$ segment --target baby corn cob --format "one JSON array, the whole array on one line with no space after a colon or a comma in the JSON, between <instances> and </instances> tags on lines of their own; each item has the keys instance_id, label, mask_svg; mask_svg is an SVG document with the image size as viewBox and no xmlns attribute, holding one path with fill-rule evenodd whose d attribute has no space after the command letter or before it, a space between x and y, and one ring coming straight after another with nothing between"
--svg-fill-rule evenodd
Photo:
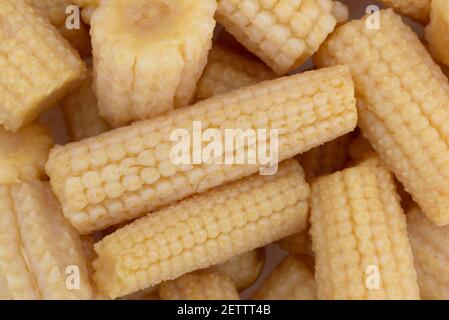
<instances>
[{"instance_id":1,"label":"baby corn cob","mask_svg":"<svg viewBox=\"0 0 449 320\"><path fill-rule=\"evenodd\" d=\"M6 289L11 299L90 299L92 294L85 260L83 254L79 236L63 216L58 203L48 183L35 182L10 185L0 185L0 273L6 285Z\"/></svg>"},{"instance_id":2,"label":"baby corn cob","mask_svg":"<svg viewBox=\"0 0 449 320\"><path fill-rule=\"evenodd\" d=\"M120 127L137 120L141 120L156 116L174 108L188 105L194 97L196 85L207 62L207 54L210 49L215 23L213 17L216 7L216 0L208 0L194 1L188 0L104 0L92 14L91 25L95 75L94 85L100 114L114 127Z\"/></svg>"},{"instance_id":3,"label":"baby corn cob","mask_svg":"<svg viewBox=\"0 0 449 320\"><path fill-rule=\"evenodd\" d=\"M332 12L334 6L332 0L305 0L301 1L279 0L218 0L218 6L216 16L217 21L242 44L249 50L255 54L278 74L283 75L295 69L313 55L320 45L333 30L337 22Z\"/></svg>"},{"instance_id":4,"label":"baby corn cob","mask_svg":"<svg viewBox=\"0 0 449 320\"><path fill-rule=\"evenodd\" d=\"M195 98L199 100L211 97L217 94L223 93L263 81L275 78L275 74L256 58L248 54L241 53L233 48L224 45L220 43L215 43L210 51L209 56L208 63L198 84L198 90Z\"/></svg>"},{"instance_id":5,"label":"baby corn cob","mask_svg":"<svg viewBox=\"0 0 449 320\"><path fill-rule=\"evenodd\" d=\"M426 27L425 32L426 39L429 44L429 49L433 56L436 60L443 63L447 66L449 66L449 33L448 35L449 27L449 8L447 0L433 0L431 6L431 19L430 24Z\"/></svg>"},{"instance_id":6,"label":"baby corn cob","mask_svg":"<svg viewBox=\"0 0 449 320\"><path fill-rule=\"evenodd\" d=\"M265 264L265 248L260 248L255 250L252 250L232 258L227 261L212 268L218 272L225 275L231 279L238 291L241 291L251 286L258 278Z\"/></svg>"},{"instance_id":7,"label":"baby corn cob","mask_svg":"<svg viewBox=\"0 0 449 320\"><path fill-rule=\"evenodd\" d=\"M449 275L447 271L447 267L449 259L449 252L448 248L449 238L449 227L438 227L425 218L425 217L418 207L414 207L407 212L407 220L408 232L414 256L415 265L418 276L418 281L422 298L427 299L449 299Z\"/></svg>"},{"instance_id":8,"label":"baby corn cob","mask_svg":"<svg viewBox=\"0 0 449 320\"><path fill-rule=\"evenodd\" d=\"M303 255L312 253L311 251L310 244L311 242L309 236L309 228L307 228L299 233L295 234L284 238L277 242L280 248L287 252L291 254L298 255Z\"/></svg>"},{"instance_id":9,"label":"baby corn cob","mask_svg":"<svg viewBox=\"0 0 449 320\"><path fill-rule=\"evenodd\" d=\"M65 118L67 122L71 138L76 141L95 136L107 131L111 128L106 121L99 116L96 97L92 87L93 83L93 78L92 71L89 70L86 78L78 89L66 96L66 98L61 102Z\"/></svg>"},{"instance_id":10,"label":"baby corn cob","mask_svg":"<svg viewBox=\"0 0 449 320\"><path fill-rule=\"evenodd\" d=\"M405 217L400 206L392 175L383 166L358 166L319 178L312 184L311 201L311 223L312 247L316 257L315 276L318 299L419 299L419 292L410 244L407 237Z\"/></svg>"},{"instance_id":11,"label":"baby corn cob","mask_svg":"<svg viewBox=\"0 0 449 320\"><path fill-rule=\"evenodd\" d=\"M302 170L296 161L291 160L281 164L276 175L266 176L256 175L219 187L203 194L198 195L164 208L130 224L108 236L96 244L95 249L99 257L95 264L96 272L94 276L96 282L102 291L112 298L125 295L167 280L172 280L186 273L201 269L224 262L232 257L262 246L299 231L305 227L307 217L309 189L304 179Z\"/></svg>"},{"instance_id":12,"label":"baby corn cob","mask_svg":"<svg viewBox=\"0 0 449 320\"><path fill-rule=\"evenodd\" d=\"M0 184L18 183L22 181L40 180L45 175L44 168L50 149L53 145L53 140L48 129L41 124L33 123L21 129L15 133L11 133L0 126Z\"/></svg>"},{"instance_id":13,"label":"baby corn cob","mask_svg":"<svg viewBox=\"0 0 449 320\"><path fill-rule=\"evenodd\" d=\"M266 164L259 159L253 162L226 164L222 161L200 161L190 165L174 163L170 154L174 144L170 137L176 129L192 132L194 124L201 124L201 134L207 129L255 130L264 129L278 133L276 152L277 160L281 161L353 130L357 120L352 80L346 67L340 66L265 82L211 98L191 106L154 119L136 123L131 126L115 130L93 138L53 149L46 167L53 187L64 209L65 214L80 233L87 233L137 217L161 206L211 188L255 173ZM248 144L244 143L234 151L227 149L233 158L248 151ZM259 135L255 137L256 147L273 140L267 136ZM188 155L196 155L195 146L188 141L187 146ZM210 142L203 141L201 149Z\"/></svg>"},{"instance_id":14,"label":"baby corn cob","mask_svg":"<svg viewBox=\"0 0 449 320\"><path fill-rule=\"evenodd\" d=\"M429 16L431 9L431 4L432 0L381 0L384 4L388 6L393 8L399 13L409 17L426 25L429 20Z\"/></svg>"},{"instance_id":15,"label":"baby corn cob","mask_svg":"<svg viewBox=\"0 0 449 320\"><path fill-rule=\"evenodd\" d=\"M186 274L174 280L162 283L159 288L159 296L164 300L239 300L239 295L236 288L230 278L223 274L212 271L204 270Z\"/></svg>"},{"instance_id":16,"label":"baby corn cob","mask_svg":"<svg viewBox=\"0 0 449 320\"><path fill-rule=\"evenodd\" d=\"M316 289L313 274L309 268L299 259L293 256L287 256L281 264L275 268L259 289L255 293L252 298L258 300L316 300Z\"/></svg>"},{"instance_id":17,"label":"baby corn cob","mask_svg":"<svg viewBox=\"0 0 449 320\"><path fill-rule=\"evenodd\" d=\"M73 88L84 74L84 66L78 55L48 21L22 0L2 0L0 7L0 64L1 73L0 78L0 123L9 130L16 131L36 118L41 112L55 104L68 91Z\"/></svg>"},{"instance_id":18,"label":"baby corn cob","mask_svg":"<svg viewBox=\"0 0 449 320\"><path fill-rule=\"evenodd\" d=\"M316 56L316 62L322 66L345 63L349 66L356 86L358 109L360 118L359 125L373 147L387 166L395 175L431 220L438 225L445 225L449 223L449 190L447 186L449 182L449 111L446 106L449 102L449 84L447 79L432 59L414 32L402 22L400 17L390 9L380 11L380 30L371 30L365 26L365 19L350 22L341 27L324 43Z\"/></svg>"}]
</instances>

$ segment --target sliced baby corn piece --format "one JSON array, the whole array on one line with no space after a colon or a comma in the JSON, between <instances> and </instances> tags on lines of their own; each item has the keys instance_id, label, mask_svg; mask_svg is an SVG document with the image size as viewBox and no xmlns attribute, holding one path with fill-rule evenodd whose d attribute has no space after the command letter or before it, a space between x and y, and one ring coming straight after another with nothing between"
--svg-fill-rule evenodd
<instances>
[{"instance_id":1,"label":"sliced baby corn piece","mask_svg":"<svg viewBox=\"0 0 449 320\"><path fill-rule=\"evenodd\" d=\"M301 255L314 254L311 250L311 242L309 234L309 226L302 231L282 239L277 242L278 246L283 250L291 254L296 255Z\"/></svg>"},{"instance_id":2,"label":"sliced baby corn piece","mask_svg":"<svg viewBox=\"0 0 449 320\"><path fill-rule=\"evenodd\" d=\"M209 53L208 62L201 78L198 84L198 90L196 96L197 100L208 98L217 94L223 93L260 82L264 80L275 79L275 74L260 61L255 57L250 54L246 54L224 44L216 42Z\"/></svg>"},{"instance_id":3,"label":"sliced baby corn piece","mask_svg":"<svg viewBox=\"0 0 449 320\"><path fill-rule=\"evenodd\" d=\"M315 276L318 299L420 299L416 273L413 264L413 258L407 234L405 216L400 206L392 175L383 166L365 166L361 165L319 178L312 183L311 204L311 224L312 248L315 253Z\"/></svg>"},{"instance_id":4,"label":"sliced baby corn piece","mask_svg":"<svg viewBox=\"0 0 449 320\"><path fill-rule=\"evenodd\" d=\"M207 54L211 47L215 21L213 17L216 7L216 1L212 0L193 1L189 0L104 0L94 12L91 19L91 32L93 49L95 76L94 84L100 113L113 127L119 127L137 120L147 119L171 110L175 107L187 106L194 97L197 83L207 62Z\"/></svg>"},{"instance_id":5,"label":"sliced baby corn piece","mask_svg":"<svg viewBox=\"0 0 449 320\"><path fill-rule=\"evenodd\" d=\"M39 180L45 176L45 172L44 168L47 160L50 149L54 143L49 130L43 125L37 123L33 123L25 127L14 133L8 131L0 126L0 184L18 183L22 181L26 181Z\"/></svg>"},{"instance_id":6,"label":"sliced baby corn piece","mask_svg":"<svg viewBox=\"0 0 449 320\"><path fill-rule=\"evenodd\" d=\"M316 56L316 61L321 67L345 62L350 68L356 87L359 118L359 125L363 133L386 165L395 175L431 220L438 225L445 225L449 223L449 190L447 186L449 182L449 110L446 106L449 102L449 84L445 76L434 62L414 32L400 20L401 18L390 9L380 11L380 30L370 30L365 24L367 18L350 22L341 27L324 43Z\"/></svg>"},{"instance_id":7,"label":"sliced baby corn piece","mask_svg":"<svg viewBox=\"0 0 449 320\"><path fill-rule=\"evenodd\" d=\"M34 182L11 185L0 185L0 206L2 206L0 224L0 243L2 248L0 252L0 271L7 283L7 287L13 299L90 299L92 295L87 268L79 236L62 214L57 199L53 196L49 183Z\"/></svg>"},{"instance_id":8,"label":"sliced baby corn piece","mask_svg":"<svg viewBox=\"0 0 449 320\"><path fill-rule=\"evenodd\" d=\"M447 269L449 258L449 251L448 247L449 239L449 226L438 227L429 221L416 205L407 212L407 219L408 233L410 240L414 257L415 265L417 271L421 297L424 299L438 299L445 300L449 299L449 276Z\"/></svg>"},{"instance_id":9,"label":"sliced baby corn piece","mask_svg":"<svg viewBox=\"0 0 449 320\"><path fill-rule=\"evenodd\" d=\"M89 70L86 78L78 89L67 95L61 103L62 108L69 130L71 138L76 141L95 136L96 136L111 129L109 124L99 115L97 101L95 94L92 87L93 83L93 79L92 70Z\"/></svg>"},{"instance_id":10,"label":"sliced baby corn piece","mask_svg":"<svg viewBox=\"0 0 449 320\"><path fill-rule=\"evenodd\" d=\"M431 9L431 4L432 0L381 0L384 4L392 8L399 13L409 17L426 25L429 20L429 16Z\"/></svg>"},{"instance_id":11,"label":"sliced baby corn piece","mask_svg":"<svg viewBox=\"0 0 449 320\"><path fill-rule=\"evenodd\" d=\"M252 297L252 299L261 300L316 300L316 288L313 273L306 264L303 263L300 258L290 255L285 258L281 264L276 267Z\"/></svg>"},{"instance_id":12,"label":"sliced baby corn piece","mask_svg":"<svg viewBox=\"0 0 449 320\"><path fill-rule=\"evenodd\" d=\"M36 118L41 112L54 105L70 90L78 83L79 79L84 76L85 68L77 53L57 31L48 20L40 15L22 0L2 0L0 8L0 54L0 94L2 98L0 104L0 123L9 130L16 131Z\"/></svg>"},{"instance_id":13,"label":"sliced baby corn piece","mask_svg":"<svg viewBox=\"0 0 449 320\"><path fill-rule=\"evenodd\" d=\"M292 157L353 130L357 120L352 80L346 67L340 66L264 82L205 100L187 108L175 111L154 119L136 123L128 127L108 132L94 138L52 149L46 168L53 187L64 209L66 215L79 232L86 233L138 217L154 209L224 183L248 176L269 165ZM214 150L210 159L201 156L202 149L211 143L204 140L196 145L190 143L192 128L200 128L195 130L197 136L213 129L221 134L215 141L227 154ZM256 152L265 152L266 158L259 156L249 162L247 156L256 148L261 148ZM177 154L180 144L183 149L181 156L186 155L187 161L178 161L172 152ZM234 144L230 149L226 143L226 129L235 135L227 139ZM244 138L244 134L254 137L256 143L251 145ZM181 131L183 139L175 136ZM241 155L247 157L240 162Z\"/></svg>"},{"instance_id":14,"label":"sliced baby corn piece","mask_svg":"<svg viewBox=\"0 0 449 320\"><path fill-rule=\"evenodd\" d=\"M431 21L427 26L425 30L425 37L429 44L429 49L435 59L436 60L443 63L447 66L449 66L449 37L448 33L449 29L449 8L447 0L433 0L431 6Z\"/></svg>"},{"instance_id":15,"label":"sliced baby corn piece","mask_svg":"<svg viewBox=\"0 0 449 320\"><path fill-rule=\"evenodd\" d=\"M72 29L72 12L74 8L72 0L24 0L46 18L56 27L63 37L67 39L70 43L79 53L83 57L91 56L91 43L88 28L80 21L79 26L75 26ZM71 22L68 24L65 22Z\"/></svg>"},{"instance_id":16,"label":"sliced baby corn piece","mask_svg":"<svg viewBox=\"0 0 449 320\"><path fill-rule=\"evenodd\" d=\"M232 280L227 276L219 272L208 270L201 270L195 272L186 274L174 280L162 283L159 287L159 296L164 300L239 300L239 294Z\"/></svg>"},{"instance_id":17,"label":"sliced baby corn piece","mask_svg":"<svg viewBox=\"0 0 449 320\"><path fill-rule=\"evenodd\" d=\"M299 165L296 161L291 160L281 164L277 173L270 176L254 175L192 197L152 213L118 230L96 244L95 249L99 257L95 264L95 280L100 289L112 298L125 295L167 280L173 280L186 273L222 263L235 256L262 246L294 233L299 232L305 227L307 218L309 189Z\"/></svg>"},{"instance_id":18,"label":"sliced baby corn piece","mask_svg":"<svg viewBox=\"0 0 449 320\"><path fill-rule=\"evenodd\" d=\"M231 279L238 291L242 291L252 285L258 278L262 271L265 264L265 248L258 248L234 257L223 263L213 267L211 269L215 270L220 273L223 274Z\"/></svg>"},{"instance_id":19,"label":"sliced baby corn piece","mask_svg":"<svg viewBox=\"0 0 449 320\"><path fill-rule=\"evenodd\" d=\"M333 30L337 22L332 12L334 6L332 0L305 0L301 1L281 0L218 0L218 6L216 16L217 21L242 44L249 50L255 54L278 74L283 75L293 70L302 64L317 50L320 45Z\"/></svg>"}]
</instances>

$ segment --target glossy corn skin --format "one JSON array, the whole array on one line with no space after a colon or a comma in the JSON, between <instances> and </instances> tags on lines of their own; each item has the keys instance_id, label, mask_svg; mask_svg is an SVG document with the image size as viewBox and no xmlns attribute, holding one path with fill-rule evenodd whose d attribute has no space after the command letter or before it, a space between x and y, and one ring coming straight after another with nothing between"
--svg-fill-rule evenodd
<instances>
[{"instance_id":1,"label":"glossy corn skin","mask_svg":"<svg viewBox=\"0 0 449 320\"><path fill-rule=\"evenodd\" d=\"M250 51L254 53L278 74L283 75L293 70L307 60L317 50L319 46L333 30L337 22L332 13L334 3L330 0L313 0L293 1L287 0L273 1L251 0L247 1L237 0L219 0L216 14L216 18L225 28L231 34Z\"/></svg>"},{"instance_id":2,"label":"glossy corn skin","mask_svg":"<svg viewBox=\"0 0 449 320\"><path fill-rule=\"evenodd\" d=\"M316 288L313 273L300 259L292 255L290 255L283 260L280 265L275 268L270 275L256 292L252 298L258 300L316 300Z\"/></svg>"},{"instance_id":3,"label":"glossy corn skin","mask_svg":"<svg viewBox=\"0 0 449 320\"><path fill-rule=\"evenodd\" d=\"M391 174L383 166L365 166L361 165L319 178L311 185L311 232L316 261L315 274L318 299L419 299L419 292L416 274L413 264L413 258L407 234L405 216L402 211Z\"/></svg>"},{"instance_id":4,"label":"glossy corn skin","mask_svg":"<svg viewBox=\"0 0 449 320\"><path fill-rule=\"evenodd\" d=\"M214 271L202 270L204 271L198 271L184 275L174 280L162 283L159 288L159 296L164 300L239 300L239 294L234 284L228 276Z\"/></svg>"},{"instance_id":5,"label":"glossy corn skin","mask_svg":"<svg viewBox=\"0 0 449 320\"><path fill-rule=\"evenodd\" d=\"M92 87L93 83L93 79L92 70L88 70L87 76L79 88L65 97L61 103L63 112L67 123L70 135L73 141L77 141L91 137L93 137L110 130L109 124L99 115L97 101L95 94Z\"/></svg>"},{"instance_id":6,"label":"glossy corn skin","mask_svg":"<svg viewBox=\"0 0 449 320\"><path fill-rule=\"evenodd\" d=\"M449 27L449 9L447 1L443 0L436 0L432 1L431 14L431 21L427 26L425 30L425 37L429 44L429 49L435 59L436 60L443 63L447 66L449 65L449 47L448 43L449 39L448 33Z\"/></svg>"},{"instance_id":7,"label":"glossy corn skin","mask_svg":"<svg viewBox=\"0 0 449 320\"><path fill-rule=\"evenodd\" d=\"M203 131L209 128L225 129L269 129L278 131L278 160L282 161L353 130L356 124L356 114L352 81L346 68L338 66L266 82L207 99L194 105L151 120L136 123L131 126L112 131L93 138L53 149L46 167L52 186L62 205L66 216L80 233L86 233L138 217L156 208L227 182L256 173L262 166L262 162L238 164L211 164L175 165L170 159L170 150L173 145L170 136L174 129L184 128L190 132L194 121L201 121ZM259 143L266 141L266 137L260 136Z\"/></svg>"},{"instance_id":8,"label":"glossy corn skin","mask_svg":"<svg viewBox=\"0 0 449 320\"><path fill-rule=\"evenodd\" d=\"M92 294L86 265L79 236L69 223L63 216L58 203L51 190L49 183L34 182L9 185L0 185L0 206L1 210L0 229L0 273L5 282L8 299L90 299ZM67 286L69 266L75 266L79 269L80 283L79 289L71 289Z\"/></svg>"},{"instance_id":9,"label":"glossy corn skin","mask_svg":"<svg viewBox=\"0 0 449 320\"><path fill-rule=\"evenodd\" d=\"M449 84L447 79L432 59L414 32L402 22L400 17L390 9L380 11L381 29L373 30L366 29L364 20L352 21L337 29L321 48L316 57L316 62L322 66L345 63L350 67L356 88L360 127L382 160L404 186L406 191L410 193L429 218L438 225L445 225L449 223L449 193L447 187L449 180L449 147L447 142L449 135L449 110L445 107L449 100Z\"/></svg>"},{"instance_id":10,"label":"glossy corn skin","mask_svg":"<svg viewBox=\"0 0 449 320\"><path fill-rule=\"evenodd\" d=\"M449 237L449 227L437 227L426 218L419 208L415 206L410 209L407 213L407 222L408 232L414 256L415 265L418 276L418 281L422 299L436 299L445 300L449 299L449 277L447 271L447 262L449 259L449 253L447 245Z\"/></svg>"},{"instance_id":11,"label":"glossy corn skin","mask_svg":"<svg viewBox=\"0 0 449 320\"><path fill-rule=\"evenodd\" d=\"M203 194L198 195L164 208L136 221L108 236L95 245L95 249L99 257L96 263L95 281L102 291L112 298L125 295L146 287L158 284L163 281L175 279L183 274L224 262L235 256L300 231L305 227L307 218L309 189L304 179L302 170L295 160L282 163L278 173L272 176L255 175L217 188Z\"/></svg>"},{"instance_id":12,"label":"glossy corn skin","mask_svg":"<svg viewBox=\"0 0 449 320\"><path fill-rule=\"evenodd\" d=\"M8 131L0 126L0 184L20 183L22 181L26 181L39 180L45 176L45 164L48 158L48 154L54 143L49 130L43 125L37 123L33 123L25 127L14 133Z\"/></svg>"},{"instance_id":13,"label":"glossy corn skin","mask_svg":"<svg viewBox=\"0 0 449 320\"><path fill-rule=\"evenodd\" d=\"M208 63L198 84L198 90L196 96L196 100L206 99L215 95L227 92L263 81L275 78L275 74L260 61L255 57L218 42L214 44L209 54Z\"/></svg>"},{"instance_id":14,"label":"glossy corn skin","mask_svg":"<svg viewBox=\"0 0 449 320\"><path fill-rule=\"evenodd\" d=\"M384 4L392 8L399 13L409 17L421 23L426 24L429 20L429 16L431 9L431 4L432 0L381 0Z\"/></svg>"}]
</instances>

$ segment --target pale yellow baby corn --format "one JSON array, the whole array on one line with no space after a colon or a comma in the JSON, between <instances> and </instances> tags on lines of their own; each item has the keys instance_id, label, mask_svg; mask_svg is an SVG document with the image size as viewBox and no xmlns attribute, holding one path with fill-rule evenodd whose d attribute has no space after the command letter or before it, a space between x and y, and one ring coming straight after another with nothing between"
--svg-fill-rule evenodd
<instances>
[{"instance_id":1,"label":"pale yellow baby corn","mask_svg":"<svg viewBox=\"0 0 449 320\"><path fill-rule=\"evenodd\" d=\"M315 254L315 276L318 298L323 299L420 299L416 273L413 264L413 258L407 234L405 216L400 206L392 175L383 166L357 166L318 179L312 183L311 202L311 223L312 247Z\"/></svg>"},{"instance_id":2,"label":"pale yellow baby corn","mask_svg":"<svg viewBox=\"0 0 449 320\"><path fill-rule=\"evenodd\" d=\"M0 184L18 183L24 181L39 180L45 176L45 172L44 168L47 160L50 149L54 143L49 130L44 126L36 122L25 127L14 133L8 131L0 126Z\"/></svg>"},{"instance_id":3,"label":"pale yellow baby corn","mask_svg":"<svg viewBox=\"0 0 449 320\"><path fill-rule=\"evenodd\" d=\"M91 299L92 292L85 260L79 236L62 214L58 203L52 192L49 184L38 182L9 185L0 185L0 273L4 283L8 299Z\"/></svg>"},{"instance_id":4,"label":"pale yellow baby corn","mask_svg":"<svg viewBox=\"0 0 449 320\"><path fill-rule=\"evenodd\" d=\"M65 97L61 104L62 108L68 127L70 135L73 141L76 141L95 136L96 136L111 129L106 121L99 116L96 96L92 88L93 80L92 71L89 70L86 78L79 88Z\"/></svg>"},{"instance_id":5,"label":"pale yellow baby corn","mask_svg":"<svg viewBox=\"0 0 449 320\"><path fill-rule=\"evenodd\" d=\"M209 54L208 63L198 84L198 90L196 96L197 100L208 98L217 94L223 93L260 82L264 80L275 79L275 74L260 61L255 57L241 52L219 42L214 44Z\"/></svg>"},{"instance_id":6,"label":"pale yellow baby corn","mask_svg":"<svg viewBox=\"0 0 449 320\"><path fill-rule=\"evenodd\" d=\"M252 299L263 300L316 300L316 288L313 273L301 260L291 254L285 258L281 264L274 269L270 275L252 297Z\"/></svg>"},{"instance_id":7,"label":"pale yellow baby corn","mask_svg":"<svg viewBox=\"0 0 449 320\"><path fill-rule=\"evenodd\" d=\"M159 288L159 296L164 300L239 300L239 294L232 280L227 276L218 272L207 270L202 270L187 274L186 274L174 280L162 283Z\"/></svg>"},{"instance_id":8,"label":"pale yellow baby corn","mask_svg":"<svg viewBox=\"0 0 449 320\"><path fill-rule=\"evenodd\" d=\"M267 164L258 159L252 163L248 161L237 162L236 154L248 154L248 142L228 152L234 154L234 164L219 164L215 161L200 161L199 165L174 164L170 153L175 144L169 138L177 128L191 131L194 123L201 124L201 134L207 129L259 129L277 130L278 135L277 160L282 161L353 130L357 120L352 80L346 67L339 66L269 81L208 99L191 106L154 119L136 123L131 126L115 130L90 139L53 149L46 167L52 186L62 205L66 216L81 233L86 233L140 216L156 208L227 182L251 175ZM265 135L256 135L257 147L266 142L271 144L270 131ZM188 155L196 155L192 145L187 147ZM203 141L202 148L210 142Z\"/></svg>"},{"instance_id":9,"label":"pale yellow baby corn","mask_svg":"<svg viewBox=\"0 0 449 320\"><path fill-rule=\"evenodd\" d=\"M96 263L95 281L102 291L112 298L125 295L167 280L172 280L186 273L225 262L232 257L262 246L294 233L299 232L305 227L307 221L309 188L299 164L294 159L281 164L276 175L264 176L257 174L192 197L152 213L118 230L96 244L95 249L99 257Z\"/></svg>"},{"instance_id":10,"label":"pale yellow baby corn","mask_svg":"<svg viewBox=\"0 0 449 320\"><path fill-rule=\"evenodd\" d=\"M216 16L217 21L242 44L250 51L254 53L278 74L283 75L295 69L307 60L318 49L320 45L333 30L337 22L332 13L334 3L330 0L304 0L300 1L282 0L218 0L218 6Z\"/></svg>"},{"instance_id":11,"label":"pale yellow baby corn","mask_svg":"<svg viewBox=\"0 0 449 320\"><path fill-rule=\"evenodd\" d=\"M227 261L211 268L212 269L220 273L225 275L231 279L238 291L241 291L251 286L258 278L265 264L265 248L258 248L258 249L249 251L240 255L233 257Z\"/></svg>"},{"instance_id":12,"label":"pale yellow baby corn","mask_svg":"<svg viewBox=\"0 0 449 320\"><path fill-rule=\"evenodd\" d=\"M316 62L321 66L345 63L349 66L355 83L359 117L359 125L373 147L387 166L395 175L431 220L438 225L445 225L449 223L449 144L449 109L445 106L449 105L449 84L447 79L432 59L413 31L401 21L400 17L390 9L380 11L380 30L371 30L365 26L365 19L352 21L337 29L331 37L324 43L316 56Z\"/></svg>"},{"instance_id":13,"label":"pale yellow baby corn","mask_svg":"<svg viewBox=\"0 0 449 320\"><path fill-rule=\"evenodd\" d=\"M311 254L311 242L309 234L309 226L302 231L282 239L279 241L277 243L282 250L286 251L291 254L300 255Z\"/></svg>"},{"instance_id":14,"label":"pale yellow baby corn","mask_svg":"<svg viewBox=\"0 0 449 320\"><path fill-rule=\"evenodd\" d=\"M216 7L216 0L208 0L194 1L188 0L104 0L92 14L91 29L94 63L94 83L100 115L106 119L113 127L120 127L137 120L147 119L179 107L188 105L194 97L196 85L207 62L207 54L211 47L215 21L213 17Z\"/></svg>"},{"instance_id":15,"label":"pale yellow baby corn","mask_svg":"<svg viewBox=\"0 0 449 320\"><path fill-rule=\"evenodd\" d=\"M449 66L449 8L447 0L432 0L431 21L427 26L425 30L425 37L429 44L429 49L433 56L436 60L443 63L447 66Z\"/></svg>"},{"instance_id":16,"label":"pale yellow baby corn","mask_svg":"<svg viewBox=\"0 0 449 320\"><path fill-rule=\"evenodd\" d=\"M424 299L436 299L449 300L449 274L447 270L449 258L449 226L438 227L426 219L424 215L419 208L415 206L407 212L407 218L408 232L414 256L415 266L417 271L421 297Z\"/></svg>"},{"instance_id":17,"label":"pale yellow baby corn","mask_svg":"<svg viewBox=\"0 0 449 320\"><path fill-rule=\"evenodd\" d=\"M91 17L94 11L98 6L101 0L73 0L73 3L81 7L82 8L81 15L83 20L86 24L90 25Z\"/></svg>"},{"instance_id":18,"label":"pale yellow baby corn","mask_svg":"<svg viewBox=\"0 0 449 320\"><path fill-rule=\"evenodd\" d=\"M431 2L434 0L381 0L384 4L393 8L399 13L409 17L424 24L426 24L429 20L429 16L431 9Z\"/></svg>"}]
</instances>

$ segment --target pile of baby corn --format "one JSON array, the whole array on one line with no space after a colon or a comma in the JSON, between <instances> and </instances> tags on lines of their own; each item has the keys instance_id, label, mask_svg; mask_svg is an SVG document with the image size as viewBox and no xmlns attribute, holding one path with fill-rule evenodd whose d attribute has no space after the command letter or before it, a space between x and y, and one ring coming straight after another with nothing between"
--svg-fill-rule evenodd
<instances>
[{"instance_id":1,"label":"pile of baby corn","mask_svg":"<svg viewBox=\"0 0 449 320\"><path fill-rule=\"evenodd\" d=\"M445 73L449 64L449 2L445 0L384 0L385 8L357 20L348 21L348 8L341 1L321 0L0 0L0 299L237 299L251 286L251 299L449 299L449 83ZM207 162L180 164L171 161L171 133L179 128L191 132L194 121L205 129L265 129L278 131L277 170L273 175L260 174L264 163L222 164ZM39 121L42 113L51 108L62 108L72 143L55 146L51 131ZM286 256L269 274L261 277L266 261L266 246L275 243ZM426 27L422 39L404 22L405 16ZM307 72L295 73L311 57L315 66ZM249 143L236 151L249 151ZM79 25L69 29L69 20ZM258 135L257 144L266 141Z\"/></svg>"}]
</instances>

